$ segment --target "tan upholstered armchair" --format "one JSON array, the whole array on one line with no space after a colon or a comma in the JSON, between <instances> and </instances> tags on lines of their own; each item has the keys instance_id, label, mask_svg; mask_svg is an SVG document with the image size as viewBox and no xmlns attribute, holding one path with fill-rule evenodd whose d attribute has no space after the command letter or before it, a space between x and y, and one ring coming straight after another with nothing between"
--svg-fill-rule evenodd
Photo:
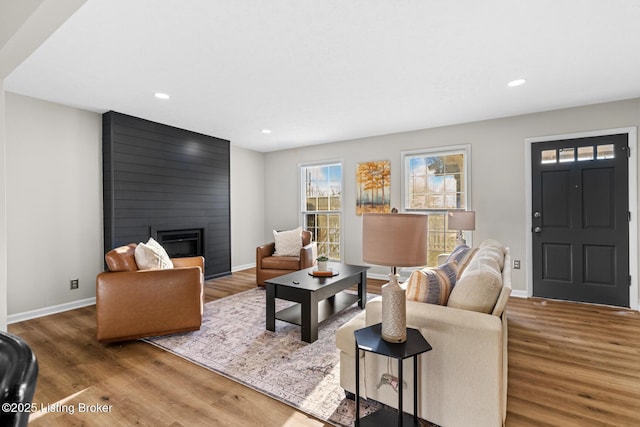
<instances>
[{"instance_id":1,"label":"tan upholstered armchair","mask_svg":"<svg viewBox=\"0 0 640 427\"><path fill-rule=\"evenodd\" d=\"M98 274L96 282L96 306L97 340L101 342L109 342L129 340L145 337L171 334L196 330L200 329L203 309L204 257L172 258L174 268L158 270L138 270L134 254L136 245L132 244L111 250L105 256L109 271Z\"/></svg>"},{"instance_id":2,"label":"tan upholstered armchair","mask_svg":"<svg viewBox=\"0 0 640 427\"><path fill-rule=\"evenodd\" d=\"M273 256L275 249L275 242L271 242L257 247L256 254L256 282L258 286L265 286L265 280L282 275L313 266L317 257L317 246L316 242L312 242L312 232L303 230L301 234L302 242L302 247L298 256Z\"/></svg>"}]
</instances>

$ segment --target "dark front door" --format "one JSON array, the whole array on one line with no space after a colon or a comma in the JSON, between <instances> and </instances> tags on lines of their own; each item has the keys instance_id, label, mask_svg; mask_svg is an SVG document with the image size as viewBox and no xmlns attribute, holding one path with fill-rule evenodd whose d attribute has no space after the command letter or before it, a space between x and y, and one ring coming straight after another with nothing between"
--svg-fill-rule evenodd
<instances>
[{"instance_id":1,"label":"dark front door","mask_svg":"<svg viewBox=\"0 0 640 427\"><path fill-rule=\"evenodd\" d=\"M532 174L533 296L629 307L629 219L628 196L628 134L614 135L535 143L531 145Z\"/></svg>"}]
</instances>

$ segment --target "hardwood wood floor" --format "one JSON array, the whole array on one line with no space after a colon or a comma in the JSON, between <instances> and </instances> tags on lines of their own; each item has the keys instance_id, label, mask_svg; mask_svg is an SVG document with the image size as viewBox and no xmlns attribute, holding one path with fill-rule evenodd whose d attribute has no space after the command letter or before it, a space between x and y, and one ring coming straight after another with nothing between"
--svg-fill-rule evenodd
<instances>
[{"instance_id":1,"label":"hardwood wood floor","mask_svg":"<svg viewBox=\"0 0 640 427\"><path fill-rule=\"evenodd\" d=\"M120 426L131 425L154 426L323 426L327 425L266 396L146 343L138 341L111 345L101 345L95 341L95 307L88 307L9 325L9 331L24 338L37 354L40 370L34 402L44 409L32 414L32 426ZM508 306L509 326L509 388L507 426L638 426L640 422L640 313L622 309L544 300L511 298ZM255 271L251 269L208 282L205 289L205 300L209 301L255 287ZM378 293L383 282L369 278L369 292ZM92 409L105 412L79 412L81 403Z\"/></svg>"},{"instance_id":2,"label":"hardwood wood floor","mask_svg":"<svg viewBox=\"0 0 640 427\"><path fill-rule=\"evenodd\" d=\"M640 426L640 312L610 307L537 299L528 299L511 298L507 307L509 334L508 410L507 425L520 426Z\"/></svg>"}]
</instances>

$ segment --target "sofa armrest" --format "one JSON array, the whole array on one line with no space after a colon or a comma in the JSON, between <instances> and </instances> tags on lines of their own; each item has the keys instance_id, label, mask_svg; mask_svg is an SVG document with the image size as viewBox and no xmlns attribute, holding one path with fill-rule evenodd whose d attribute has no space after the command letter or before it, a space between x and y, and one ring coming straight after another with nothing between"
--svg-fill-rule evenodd
<instances>
[{"instance_id":1,"label":"sofa armrest","mask_svg":"<svg viewBox=\"0 0 640 427\"><path fill-rule=\"evenodd\" d=\"M315 264L317 256L317 242L311 242L311 243L301 248L300 255L300 269L303 269L311 267Z\"/></svg>"},{"instance_id":2,"label":"sofa armrest","mask_svg":"<svg viewBox=\"0 0 640 427\"><path fill-rule=\"evenodd\" d=\"M201 323L203 308L203 281L201 267L185 267L172 269L117 272L104 272L98 275L96 281L96 317L98 341L104 342L133 339L167 333L198 329Z\"/></svg>"},{"instance_id":3,"label":"sofa armrest","mask_svg":"<svg viewBox=\"0 0 640 427\"><path fill-rule=\"evenodd\" d=\"M439 375L458 375L463 378L484 375L486 381L498 381L502 375L503 353L505 349L503 345L503 327L501 318L493 315L449 307L412 301L406 301L407 326L418 329L434 348L426 359L441 359L437 364L440 368ZM381 298L375 298L367 303L366 312L366 322L367 326L381 322Z\"/></svg>"},{"instance_id":4,"label":"sofa armrest","mask_svg":"<svg viewBox=\"0 0 640 427\"><path fill-rule=\"evenodd\" d=\"M260 260L265 257L272 256L275 251L275 242L271 242L258 246L256 250L256 259L257 265L259 268L260 264Z\"/></svg>"},{"instance_id":5,"label":"sofa armrest","mask_svg":"<svg viewBox=\"0 0 640 427\"><path fill-rule=\"evenodd\" d=\"M421 414L428 414L429 419L440 425L501 425L504 419L506 388L506 331L503 327L501 317L444 306L411 301L407 301L407 326L417 328L432 346L432 350L419 356L421 377L427 379L421 383ZM388 369L387 359L381 356L365 354L366 397L394 406L398 396L392 389L375 387L380 375ZM366 303L366 325L379 323L381 318L381 299L377 298ZM406 375L410 375L412 368L408 365ZM412 410L408 404L404 410Z\"/></svg>"},{"instance_id":6,"label":"sofa armrest","mask_svg":"<svg viewBox=\"0 0 640 427\"><path fill-rule=\"evenodd\" d=\"M191 257L173 258L171 259L175 268L194 267L199 267L203 273L204 271L204 266L205 262L204 257L200 256L194 256L196 257Z\"/></svg>"},{"instance_id":7,"label":"sofa armrest","mask_svg":"<svg viewBox=\"0 0 640 427\"><path fill-rule=\"evenodd\" d=\"M365 313L361 312L340 327L336 332L336 347L351 357L355 357L355 337L354 333L355 331L366 327L365 317ZM361 352L360 357L364 357L364 352Z\"/></svg>"}]
</instances>

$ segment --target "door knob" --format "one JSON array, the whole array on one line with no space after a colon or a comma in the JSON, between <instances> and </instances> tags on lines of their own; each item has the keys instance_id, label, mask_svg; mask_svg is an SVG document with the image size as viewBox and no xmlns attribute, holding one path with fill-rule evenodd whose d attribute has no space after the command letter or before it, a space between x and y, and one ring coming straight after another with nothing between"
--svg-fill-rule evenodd
<instances>
[{"instance_id":1,"label":"door knob","mask_svg":"<svg viewBox=\"0 0 640 427\"><path fill-rule=\"evenodd\" d=\"M535 217L533 218L539 218L541 217L541 213L539 211L535 211L533 216Z\"/></svg>"},{"instance_id":2,"label":"door knob","mask_svg":"<svg viewBox=\"0 0 640 427\"><path fill-rule=\"evenodd\" d=\"M542 228L538 226L536 226L533 231L536 233L540 233L542 230Z\"/></svg>"}]
</instances>

